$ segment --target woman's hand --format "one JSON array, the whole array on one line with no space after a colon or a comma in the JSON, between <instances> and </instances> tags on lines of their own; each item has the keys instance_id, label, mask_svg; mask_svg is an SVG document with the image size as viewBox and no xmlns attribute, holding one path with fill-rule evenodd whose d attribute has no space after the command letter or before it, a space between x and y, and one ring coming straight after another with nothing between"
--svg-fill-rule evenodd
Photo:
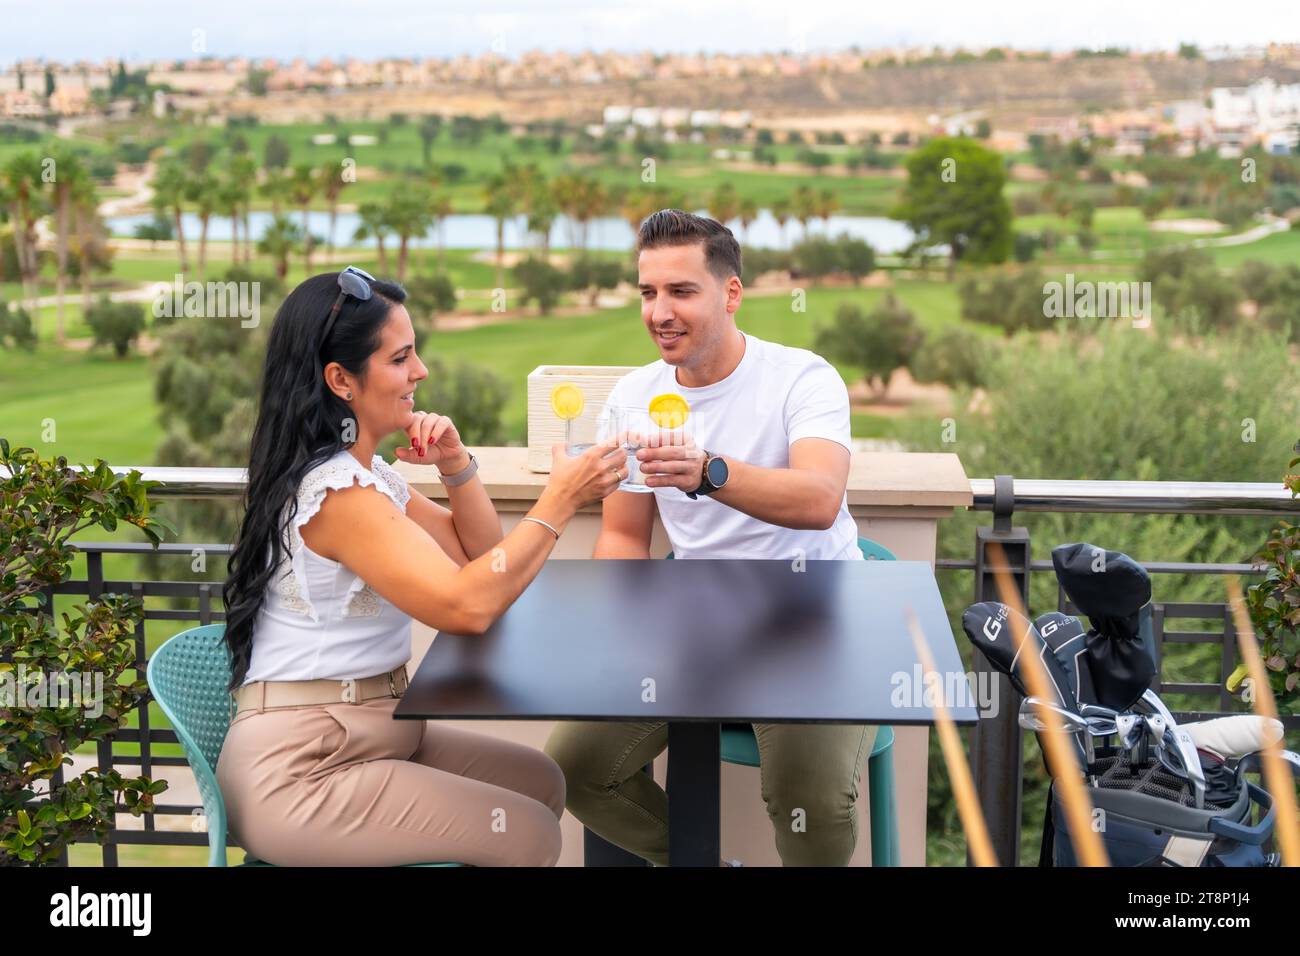
<instances>
[{"instance_id":1,"label":"woman's hand","mask_svg":"<svg viewBox=\"0 0 1300 956\"><path fill-rule=\"evenodd\" d=\"M468 466L469 457L452 420L445 415L416 411L405 431L410 439L410 447L397 447L395 454L398 459L411 464L436 464L442 474L453 474Z\"/></svg>"},{"instance_id":2,"label":"woman's hand","mask_svg":"<svg viewBox=\"0 0 1300 956\"><path fill-rule=\"evenodd\" d=\"M616 489L620 481L627 477L626 454L616 437L593 446L580 455L571 458L567 453L565 443L557 443L552 446L552 467L547 489L561 496L576 510L602 500Z\"/></svg>"}]
</instances>

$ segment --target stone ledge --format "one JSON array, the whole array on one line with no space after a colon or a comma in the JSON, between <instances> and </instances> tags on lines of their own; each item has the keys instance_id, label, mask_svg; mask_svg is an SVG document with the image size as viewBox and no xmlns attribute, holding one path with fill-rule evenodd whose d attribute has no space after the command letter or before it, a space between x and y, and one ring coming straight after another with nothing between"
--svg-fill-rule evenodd
<instances>
[{"instance_id":1,"label":"stone ledge","mask_svg":"<svg viewBox=\"0 0 1300 956\"><path fill-rule=\"evenodd\" d=\"M846 493L850 509L886 509L893 513L916 514L918 509L948 512L957 507L969 507L973 501L969 480L957 455L948 453L854 452ZM526 447L472 447L479 464L479 475L494 502L534 502L546 486L549 475L528 471ZM414 487L432 499L446 499L447 494L434 466L412 465L397 461L392 464Z\"/></svg>"}]
</instances>

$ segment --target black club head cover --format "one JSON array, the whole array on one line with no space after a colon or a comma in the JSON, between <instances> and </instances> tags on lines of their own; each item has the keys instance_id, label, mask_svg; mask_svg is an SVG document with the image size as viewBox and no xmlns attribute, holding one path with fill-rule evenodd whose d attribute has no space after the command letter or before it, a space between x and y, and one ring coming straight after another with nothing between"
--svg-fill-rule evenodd
<instances>
[{"instance_id":1,"label":"black club head cover","mask_svg":"<svg viewBox=\"0 0 1300 956\"><path fill-rule=\"evenodd\" d=\"M1121 552L1105 550L1087 543L1061 545L1052 551L1053 563L1059 583L1072 602L1089 618L1092 627L1085 637L1088 666L1098 703L1119 710L1128 709L1149 685L1156 669L1150 647L1149 626L1144 629L1144 620L1149 621L1151 587L1149 574L1136 561Z\"/></svg>"},{"instance_id":2,"label":"black club head cover","mask_svg":"<svg viewBox=\"0 0 1300 956\"><path fill-rule=\"evenodd\" d=\"M1035 628L1062 668L1065 673L1068 686L1079 703L1098 703L1092 682L1087 656L1086 630L1078 618L1059 611L1052 611L1039 616L1034 622Z\"/></svg>"}]
</instances>

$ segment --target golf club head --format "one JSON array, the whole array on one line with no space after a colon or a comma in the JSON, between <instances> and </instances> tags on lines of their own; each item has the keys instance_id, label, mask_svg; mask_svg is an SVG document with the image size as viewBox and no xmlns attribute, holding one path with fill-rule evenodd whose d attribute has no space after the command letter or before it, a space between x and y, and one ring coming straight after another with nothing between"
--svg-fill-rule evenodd
<instances>
[{"instance_id":1,"label":"golf club head","mask_svg":"<svg viewBox=\"0 0 1300 956\"><path fill-rule=\"evenodd\" d=\"M1158 714L1142 715L1144 729L1139 748L1139 763L1144 766L1147 764L1150 752L1149 748L1150 740L1154 738L1157 748L1161 747L1167 725L1163 717Z\"/></svg>"},{"instance_id":2,"label":"golf club head","mask_svg":"<svg viewBox=\"0 0 1300 956\"><path fill-rule=\"evenodd\" d=\"M1175 727L1173 731L1174 740L1177 741L1179 757L1187 771L1187 778L1192 784L1192 794L1196 800L1196 809L1204 809L1205 803L1205 767L1201 766L1201 754L1196 751L1196 742L1188 732Z\"/></svg>"},{"instance_id":3,"label":"golf club head","mask_svg":"<svg viewBox=\"0 0 1300 956\"><path fill-rule=\"evenodd\" d=\"M1048 709L1056 714L1062 730L1072 736L1075 754L1083 761L1082 766L1085 770L1095 762L1095 753L1092 737L1105 736L1114 732L1114 724L1106 718L1087 718L1076 712L1072 712L1055 703L1044 703L1034 697L1028 697L1021 701L1018 717L1019 726L1039 734L1049 729L1038 708Z\"/></svg>"},{"instance_id":4,"label":"golf club head","mask_svg":"<svg viewBox=\"0 0 1300 956\"><path fill-rule=\"evenodd\" d=\"M1126 713L1117 715L1115 722L1121 746L1130 750L1136 746L1137 741L1138 729L1141 725L1138 715L1130 713ZM1145 733L1145 726L1140 729Z\"/></svg>"},{"instance_id":5,"label":"golf club head","mask_svg":"<svg viewBox=\"0 0 1300 956\"><path fill-rule=\"evenodd\" d=\"M1166 728L1165 741L1167 746L1162 750L1175 754L1182 768L1181 776L1186 776L1192 787L1197 809L1204 808L1206 784L1205 775L1196 746L1190 734L1185 730L1176 727Z\"/></svg>"},{"instance_id":6,"label":"golf club head","mask_svg":"<svg viewBox=\"0 0 1300 956\"><path fill-rule=\"evenodd\" d=\"M1049 709L1055 713L1063 731L1074 734L1090 731L1089 721L1077 713L1069 711L1054 703L1041 701L1033 696L1022 700L1020 707L1018 720L1021 727L1037 733L1047 731L1048 727L1037 708Z\"/></svg>"},{"instance_id":7,"label":"golf club head","mask_svg":"<svg viewBox=\"0 0 1300 956\"><path fill-rule=\"evenodd\" d=\"M1053 711L1061 725L1061 730L1069 734L1075 758L1084 771L1092 762L1092 736L1089 732L1088 721L1082 714L1077 714L1053 701L1042 701L1035 697L1027 697L1022 700L1018 717L1020 726L1039 735L1048 730L1049 725L1040 712L1040 709ZM1043 752L1043 756L1047 759L1047 749L1043 744L1043 740L1039 740L1039 747Z\"/></svg>"},{"instance_id":8,"label":"golf club head","mask_svg":"<svg viewBox=\"0 0 1300 956\"><path fill-rule=\"evenodd\" d=\"M1167 725L1162 715L1156 714L1152 714L1144 716L1144 722L1147 730L1158 743L1163 741Z\"/></svg>"},{"instance_id":9,"label":"golf club head","mask_svg":"<svg viewBox=\"0 0 1300 956\"><path fill-rule=\"evenodd\" d=\"M1155 691L1147 688L1138 699L1137 706L1148 713L1157 714L1162 717L1168 727L1176 727L1177 723L1172 714Z\"/></svg>"},{"instance_id":10,"label":"golf club head","mask_svg":"<svg viewBox=\"0 0 1300 956\"><path fill-rule=\"evenodd\" d=\"M1092 703L1081 703L1079 707L1079 713L1087 717L1092 717L1107 718L1114 722L1120 713L1113 708L1104 705Z\"/></svg>"}]
</instances>

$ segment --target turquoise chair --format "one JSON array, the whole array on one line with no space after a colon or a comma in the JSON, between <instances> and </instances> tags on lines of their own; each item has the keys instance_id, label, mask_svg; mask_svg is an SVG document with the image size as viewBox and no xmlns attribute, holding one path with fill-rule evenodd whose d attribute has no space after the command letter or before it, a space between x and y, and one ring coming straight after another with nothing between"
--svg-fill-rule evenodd
<instances>
[{"instance_id":1,"label":"turquoise chair","mask_svg":"<svg viewBox=\"0 0 1300 956\"><path fill-rule=\"evenodd\" d=\"M153 655L148 662L146 679L153 696L171 723L181 743L197 784L208 824L209 866L223 867L227 865L226 841L227 821L223 798L215 774L215 769L231 720L229 686L231 674L224 638L225 624L210 624L189 629L170 638ZM246 853L242 866L272 866ZM463 865L456 863L424 863L411 866L443 867Z\"/></svg>"},{"instance_id":2,"label":"turquoise chair","mask_svg":"<svg viewBox=\"0 0 1300 956\"><path fill-rule=\"evenodd\" d=\"M872 866L877 867L901 866L892 752L895 736L891 726L879 725L868 763ZM724 762L753 767L760 766L758 746L751 724L724 724L721 733L721 758ZM896 556L882 545L865 538L858 538L858 546L867 560L896 560ZM671 551L667 557L673 559Z\"/></svg>"}]
</instances>

